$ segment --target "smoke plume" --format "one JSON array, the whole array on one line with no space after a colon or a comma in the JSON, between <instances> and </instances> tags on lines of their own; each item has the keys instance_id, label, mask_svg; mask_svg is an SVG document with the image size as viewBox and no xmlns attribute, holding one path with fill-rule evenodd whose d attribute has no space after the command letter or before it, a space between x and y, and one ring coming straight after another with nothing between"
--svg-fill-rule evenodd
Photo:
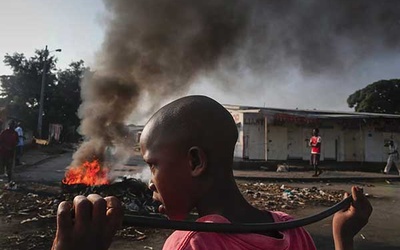
<instances>
[{"instance_id":1,"label":"smoke plume","mask_svg":"<svg viewBox=\"0 0 400 250\"><path fill-rule=\"evenodd\" d=\"M199 81L203 86L195 85L191 93L209 93L218 100L227 103L251 105L261 105L264 101L267 106L311 108L325 109L346 108L346 98L354 91L380 79L399 78L400 68L400 1L390 1L356 0L351 1L339 0L318 0L296 1L284 0L280 1L251 1L249 20L242 39L232 55L222 58L216 71L210 72ZM222 94L228 90L234 90L228 94Z\"/></svg>"},{"instance_id":2,"label":"smoke plume","mask_svg":"<svg viewBox=\"0 0 400 250\"><path fill-rule=\"evenodd\" d=\"M146 103L152 103L147 109L150 113L163 102L163 98L183 94L188 90L193 79L203 71L212 70L215 66L219 58L225 54L231 54L240 35L243 31L247 21L245 1L237 0L232 1L228 4L223 0L192 1L180 0L171 1L167 0L152 1L142 0L129 1L125 0L104 1L109 13L106 37L100 53L96 72L94 76L84 81L82 85L82 94L83 102L79 114L82 119L80 131L87 139L74 156L74 161L70 166L77 166L92 156L101 157L106 147L111 145L117 148L116 152L124 156L124 150L127 140L123 125L130 114L140 105L140 99L144 94L151 100Z\"/></svg>"},{"instance_id":3,"label":"smoke plume","mask_svg":"<svg viewBox=\"0 0 400 250\"><path fill-rule=\"evenodd\" d=\"M318 95L324 94L326 100L333 100L342 94L341 89L348 91L354 77L360 80L360 66L376 58L400 52L400 4L396 1L355 0L351 1L341 0L334 1L324 0L292 1L242 0L106 0L105 4L108 14L106 18L106 35L97 61L96 74L82 82L82 94L83 102L79 114L82 119L80 131L87 139L74 156L72 167L93 156L102 156L107 145L114 145L122 155L127 141L124 124L134 110L141 109L152 112L167 99L183 95L193 88L193 84L205 82L214 89L229 90L232 96L249 97L249 101L263 95L285 101L285 96L299 101L305 89L311 89Z\"/></svg>"}]
</instances>

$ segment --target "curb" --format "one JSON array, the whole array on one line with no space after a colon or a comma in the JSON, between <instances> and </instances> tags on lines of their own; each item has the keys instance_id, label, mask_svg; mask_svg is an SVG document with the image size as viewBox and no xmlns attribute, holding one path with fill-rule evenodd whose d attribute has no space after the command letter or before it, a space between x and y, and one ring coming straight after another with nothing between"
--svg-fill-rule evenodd
<instances>
[{"instance_id":1,"label":"curb","mask_svg":"<svg viewBox=\"0 0 400 250\"><path fill-rule=\"evenodd\" d=\"M304 177L306 178L296 177L291 178L289 177L266 177L246 176L235 176L235 179L241 180L258 181L263 180L261 181L266 181L289 182L340 182L363 181L368 181L372 182L377 181L377 182L382 181L400 181L400 176L396 177L397 176L389 177Z\"/></svg>"},{"instance_id":2,"label":"curb","mask_svg":"<svg viewBox=\"0 0 400 250\"><path fill-rule=\"evenodd\" d=\"M27 163L23 165L21 165L15 166L15 170L20 171L24 169L25 168L29 168L42 163L52 159L55 158L59 157L59 155L51 155L53 156L48 156L44 158L39 160L32 163Z\"/></svg>"}]
</instances>

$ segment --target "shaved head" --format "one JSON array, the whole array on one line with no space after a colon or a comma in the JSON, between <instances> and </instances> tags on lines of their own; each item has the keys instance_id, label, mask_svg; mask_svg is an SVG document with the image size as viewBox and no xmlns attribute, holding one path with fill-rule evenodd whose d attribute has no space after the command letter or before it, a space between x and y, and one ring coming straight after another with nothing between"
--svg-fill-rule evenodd
<instances>
[{"instance_id":1,"label":"shaved head","mask_svg":"<svg viewBox=\"0 0 400 250\"><path fill-rule=\"evenodd\" d=\"M205 152L208 158L209 163L218 163L216 164L226 163L230 164L233 159L233 152L238 136L237 127L230 113L220 104L211 98L204 96L187 96L174 101L163 107L152 116L143 131L141 141L149 147L156 147L161 146L166 142L170 143L173 142L177 149L186 151L191 147L197 146Z\"/></svg>"}]
</instances>

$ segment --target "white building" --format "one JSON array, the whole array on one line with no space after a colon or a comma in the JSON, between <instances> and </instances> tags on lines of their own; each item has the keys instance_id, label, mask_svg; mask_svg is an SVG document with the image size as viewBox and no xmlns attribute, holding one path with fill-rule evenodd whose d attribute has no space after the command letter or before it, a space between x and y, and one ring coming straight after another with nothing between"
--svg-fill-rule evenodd
<instances>
[{"instance_id":1,"label":"white building","mask_svg":"<svg viewBox=\"0 0 400 250\"><path fill-rule=\"evenodd\" d=\"M239 135L235 150L235 157L252 160L309 160L310 150L308 143L313 128L319 128L322 139L321 160L334 160L340 162L385 162L387 158L387 148L383 145L390 139L400 144L400 115L350 112L335 112L311 110L294 110L271 108L264 108L228 105L223 105L231 113L238 127Z\"/></svg>"}]
</instances>

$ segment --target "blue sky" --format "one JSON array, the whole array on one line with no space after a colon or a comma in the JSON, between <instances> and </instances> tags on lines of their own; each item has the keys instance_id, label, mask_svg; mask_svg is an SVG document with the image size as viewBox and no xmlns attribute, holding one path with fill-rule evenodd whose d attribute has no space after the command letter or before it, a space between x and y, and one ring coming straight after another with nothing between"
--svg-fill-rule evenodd
<instances>
[{"instance_id":1,"label":"blue sky","mask_svg":"<svg viewBox=\"0 0 400 250\"><path fill-rule=\"evenodd\" d=\"M4 55L7 53L11 54L15 52L23 53L27 56L33 55L35 49L43 49L47 44L50 50L61 48L63 52L55 54L59 61L58 68L66 68L70 62L82 59L90 66L94 63L95 54L103 41L104 31L102 27L102 18L104 11L104 6L101 0L6 0L0 0L0 29L1 33L0 44L0 56L3 60ZM12 73L1 61L0 66L0 75Z\"/></svg>"}]
</instances>

